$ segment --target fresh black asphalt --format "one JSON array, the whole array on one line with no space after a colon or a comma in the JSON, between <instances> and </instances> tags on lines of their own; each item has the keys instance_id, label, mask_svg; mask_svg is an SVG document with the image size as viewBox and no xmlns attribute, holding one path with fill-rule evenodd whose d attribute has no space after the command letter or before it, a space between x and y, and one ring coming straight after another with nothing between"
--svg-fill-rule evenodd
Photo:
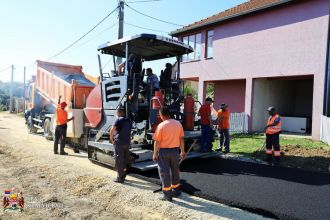
<instances>
[{"instance_id":1,"label":"fresh black asphalt","mask_svg":"<svg viewBox=\"0 0 330 220\"><path fill-rule=\"evenodd\" d=\"M280 167L270 166L219 158L208 158L185 161L181 166L181 178L183 191L193 195L247 210L269 217L281 219L330 219L330 175L325 173L311 172L302 170ZM142 174L150 180L159 183L156 171Z\"/></svg>"}]
</instances>

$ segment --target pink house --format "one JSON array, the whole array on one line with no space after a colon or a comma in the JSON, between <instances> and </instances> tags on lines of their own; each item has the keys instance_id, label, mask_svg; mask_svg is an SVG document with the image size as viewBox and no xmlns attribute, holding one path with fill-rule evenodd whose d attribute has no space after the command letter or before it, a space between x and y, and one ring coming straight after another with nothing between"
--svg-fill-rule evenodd
<instances>
[{"instance_id":1,"label":"pink house","mask_svg":"<svg viewBox=\"0 0 330 220\"><path fill-rule=\"evenodd\" d=\"M314 139L320 139L320 125L322 114L329 115L329 83L326 76L328 72L329 18L330 0L251 0L232 8L186 26L171 33L172 36L177 37L194 48L195 52L182 57L181 72L181 78L198 82L198 96L200 101L205 99L206 93L205 88L208 83L214 84L214 104L216 109L222 102L228 103L232 112L245 112L249 117L249 131L262 131L268 114L266 110L268 106L275 106L282 117L307 119L306 132L311 134Z\"/></svg>"}]
</instances>

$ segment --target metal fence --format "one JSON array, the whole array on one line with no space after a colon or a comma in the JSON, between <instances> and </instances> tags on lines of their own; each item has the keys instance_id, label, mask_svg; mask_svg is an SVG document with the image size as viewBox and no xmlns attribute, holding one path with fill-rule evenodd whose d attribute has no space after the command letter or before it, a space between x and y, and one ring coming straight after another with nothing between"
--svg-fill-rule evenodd
<instances>
[{"instance_id":1,"label":"metal fence","mask_svg":"<svg viewBox=\"0 0 330 220\"><path fill-rule=\"evenodd\" d=\"M244 112L240 113L231 113L230 116L230 132L233 133L248 133L248 115Z\"/></svg>"},{"instance_id":2,"label":"metal fence","mask_svg":"<svg viewBox=\"0 0 330 220\"><path fill-rule=\"evenodd\" d=\"M322 115L321 118L321 141L322 141L330 145L330 118Z\"/></svg>"}]
</instances>

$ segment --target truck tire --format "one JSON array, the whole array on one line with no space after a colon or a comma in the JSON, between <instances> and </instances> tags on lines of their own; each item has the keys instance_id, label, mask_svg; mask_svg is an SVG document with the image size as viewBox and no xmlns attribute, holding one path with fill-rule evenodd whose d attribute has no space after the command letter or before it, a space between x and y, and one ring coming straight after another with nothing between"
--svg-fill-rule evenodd
<instances>
[{"instance_id":1,"label":"truck tire","mask_svg":"<svg viewBox=\"0 0 330 220\"><path fill-rule=\"evenodd\" d=\"M46 118L44 122L44 127L43 125L44 131L44 135L45 139L49 140L53 140L53 135L50 128L51 122L50 124L50 119L48 118Z\"/></svg>"},{"instance_id":2,"label":"truck tire","mask_svg":"<svg viewBox=\"0 0 330 220\"><path fill-rule=\"evenodd\" d=\"M27 125L28 125L28 129L29 133L35 134L36 132L37 134L37 128L33 126L33 122L31 114L28 118Z\"/></svg>"}]
</instances>

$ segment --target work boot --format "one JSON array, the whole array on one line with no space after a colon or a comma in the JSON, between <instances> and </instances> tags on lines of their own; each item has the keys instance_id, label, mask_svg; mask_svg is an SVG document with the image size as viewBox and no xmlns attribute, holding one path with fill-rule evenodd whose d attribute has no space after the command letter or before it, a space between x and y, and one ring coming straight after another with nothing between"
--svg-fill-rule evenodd
<instances>
[{"instance_id":1,"label":"work boot","mask_svg":"<svg viewBox=\"0 0 330 220\"><path fill-rule=\"evenodd\" d=\"M172 192L172 196L175 197L179 197L182 193L180 187L176 188L178 189L173 189Z\"/></svg>"},{"instance_id":2,"label":"work boot","mask_svg":"<svg viewBox=\"0 0 330 220\"><path fill-rule=\"evenodd\" d=\"M161 199L159 200L172 202L173 201L172 197L173 197L171 193L172 193L172 191L168 191L168 192L163 191L163 197L159 198Z\"/></svg>"},{"instance_id":3,"label":"work boot","mask_svg":"<svg viewBox=\"0 0 330 220\"><path fill-rule=\"evenodd\" d=\"M114 181L114 182L119 183L124 183L124 179L123 179L117 177Z\"/></svg>"}]
</instances>

